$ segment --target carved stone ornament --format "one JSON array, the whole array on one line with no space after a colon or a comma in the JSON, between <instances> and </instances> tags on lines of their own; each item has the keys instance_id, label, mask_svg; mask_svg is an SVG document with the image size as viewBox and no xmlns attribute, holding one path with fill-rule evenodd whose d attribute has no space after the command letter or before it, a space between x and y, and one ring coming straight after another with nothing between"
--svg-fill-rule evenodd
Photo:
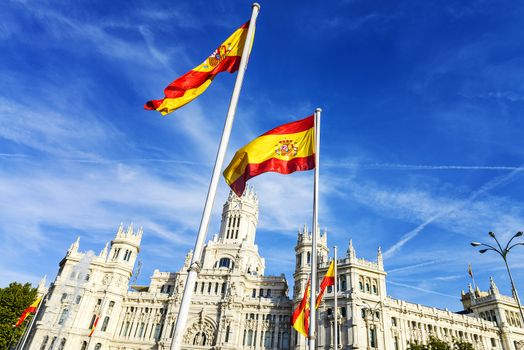
<instances>
[{"instance_id":1,"label":"carved stone ornament","mask_svg":"<svg viewBox=\"0 0 524 350\"><path fill-rule=\"evenodd\" d=\"M214 336L215 332L214 326L205 320L200 319L200 320L194 323L186 332L184 336L183 340L185 344L201 346L212 346L215 342Z\"/></svg>"}]
</instances>

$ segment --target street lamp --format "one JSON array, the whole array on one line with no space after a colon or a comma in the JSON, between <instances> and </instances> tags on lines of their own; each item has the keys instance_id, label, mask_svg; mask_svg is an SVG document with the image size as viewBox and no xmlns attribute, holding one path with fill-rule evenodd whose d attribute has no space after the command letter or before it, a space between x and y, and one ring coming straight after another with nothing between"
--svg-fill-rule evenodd
<instances>
[{"instance_id":1,"label":"street lamp","mask_svg":"<svg viewBox=\"0 0 524 350\"><path fill-rule=\"evenodd\" d=\"M523 236L523 232L519 231L510 239L503 249L494 232L489 231L488 235L496 241L498 248L484 243L474 242L470 242L471 246L476 247L482 246L487 248L480 249L479 253L483 254L490 250L497 252L503 259L510 279L512 290L513 296L517 303L522 320L524 325L524 315L521 306L517 290L513 281L512 275L507 261L507 256L510 250L516 246L520 245L524 245L524 242L516 243L510 246L511 243L515 238Z\"/></svg>"},{"instance_id":2,"label":"street lamp","mask_svg":"<svg viewBox=\"0 0 524 350\"><path fill-rule=\"evenodd\" d=\"M366 323L367 333L368 349L374 348L378 348L378 341L375 322L375 316L377 312L381 305L378 301L373 308L366 301L362 301L363 306L362 308L364 319ZM371 315L371 319L372 325L369 324L369 315ZM373 341L370 340L373 339Z\"/></svg>"}]
</instances>

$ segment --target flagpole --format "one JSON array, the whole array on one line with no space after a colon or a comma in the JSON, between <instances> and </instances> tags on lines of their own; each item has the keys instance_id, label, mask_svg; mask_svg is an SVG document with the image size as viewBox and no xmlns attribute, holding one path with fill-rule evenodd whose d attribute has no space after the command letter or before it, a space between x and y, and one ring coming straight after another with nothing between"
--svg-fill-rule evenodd
<instances>
[{"instance_id":1,"label":"flagpole","mask_svg":"<svg viewBox=\"0 0 524 350\"><path fill-rule=\"evenodd\" d=\"M26 329L25 333L23 335L21 344L20 342L15 349L18 349L23 350L30 333L33 325L37 317L40 310L40 308L43 303L45 298L46 298L47 294L44 294L41 299L36 311L27 328Z\"/></svg>"},{"instance_id":2,"label":"flagpole","mask_svg":"<svg viewBox=\"0 0 524 350\"><path fill-rule=\"evenodd\" d=\"M468 269L468 271L473 283L473 288L475 292L476 289L476 284L474 278L473 272L472 269L471 264L469 264Z\"/></svg>"},{"instance_id":3,"label":"flagpole","mask_svg":"<svg viewBox=\"0 0 524 350\"><path fill-rule=\"evenodd\" d=\"M316 332L316 308L317 282L316 284L317 276L317 247L318 217L318 194L319 172L320 139L320 123L321 109L317 108L314 115L315 117L314 121L315 125L315 161L314 180L313 203L313 218L312 237L311 276L310 315L309 330L309 350L315 350Z\"/></svg>"},{"instance_id":4,"label":"flagpole","mask_svg":"<svg viewBox=\"0 0 524 350\"><path fill-rule=\"evenodd\" d=\"M338 348L338 304L337 300L338 288L337 283L338 285L337 263L337 246L334 246L334 289L333 287L334 293L334 329L335 327L334 334L334 349L337 350Z\"/></svg>"},{"instance_id":5,"label":"flagpole","mask_svg":"<svg viewBox=\"0 0 524 350\"><path fill-rule=\"evenodd\" d=\"M202 254L204 242L207 234L207 230L219 180L229 140L245 72L248 62L250 49L252 45L255 25L260 8L259 3L253 3L252 8L252 13L243 50L238 72L223 130L221 139L205 204L193 252L193 254L185 285L176 323L170 350L177 350L181 349L183 335L185 331L192 295L198 272L200 271L200 262Z\"/></svg>"}]
</instances>

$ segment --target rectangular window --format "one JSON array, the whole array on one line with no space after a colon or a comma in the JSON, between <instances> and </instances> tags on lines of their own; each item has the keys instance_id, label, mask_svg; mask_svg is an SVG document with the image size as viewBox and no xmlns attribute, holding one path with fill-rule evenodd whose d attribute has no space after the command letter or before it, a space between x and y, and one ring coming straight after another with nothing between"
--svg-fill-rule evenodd
<instances>
[{"instance_id":1,"label":"rectangular window","mask_svg":"<svg viewBox=\"0 0 524 350\"><path fill-rule=\"evenodd\" d=\"M370 328L369 331L369 343L371 348L377 348L376 333L376 332L375 328Z\"/></svg>"}]
</instances>

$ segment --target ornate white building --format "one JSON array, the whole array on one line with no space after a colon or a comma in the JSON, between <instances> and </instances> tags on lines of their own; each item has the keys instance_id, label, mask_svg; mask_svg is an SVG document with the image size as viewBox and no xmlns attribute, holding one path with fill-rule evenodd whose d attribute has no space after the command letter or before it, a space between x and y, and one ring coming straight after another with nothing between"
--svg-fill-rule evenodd
<instances>
[{"instance_id":1,"label":"ornate white building","mask_svg":"<svg viewBox=\"0 0 524 350\"><path fill-rule=\"evenodd\" d=\"M155 271L148 286L129 286L142 237L142 230L125 229L121 224L114 239L97 256L79 251L79 240L73 243L62 261L56 278L50 287L25 348L33 350L65 349L78 350L116 350L169 349L191 255L190 251L178 273ZM305 226L298 233L294 279L295 289L292 300L288 296L288 285L284 276L264 276L265 260L259 255L255 240L258 217L258 199L251 188L240 198L231 193L223 207L220 231L206 246L201 263L201 269L194 291L183 349L306 349L306 340L289 327L292 308L300 302L310 268L311 234ZM394 299L386 295L386 276L380 251L375 262L358 259L350 240L346 256L338 260L338 307L340 349L405 350L410 342L424 343L432 334L444 340L461 339L471 342L479 350L497 349L510 350L524 349L524 332L514 300L500 294L492 280L489 292L471 291L461 294L465 311L456 313ZM329 289L319 309L318 336L318 349L333 349L333 292ZM319 237L319 279L326 271L329 263L327 237L325 233ZM90 332L98 317L98 321L91 337Z\"/></svg>"}]
</instances>

